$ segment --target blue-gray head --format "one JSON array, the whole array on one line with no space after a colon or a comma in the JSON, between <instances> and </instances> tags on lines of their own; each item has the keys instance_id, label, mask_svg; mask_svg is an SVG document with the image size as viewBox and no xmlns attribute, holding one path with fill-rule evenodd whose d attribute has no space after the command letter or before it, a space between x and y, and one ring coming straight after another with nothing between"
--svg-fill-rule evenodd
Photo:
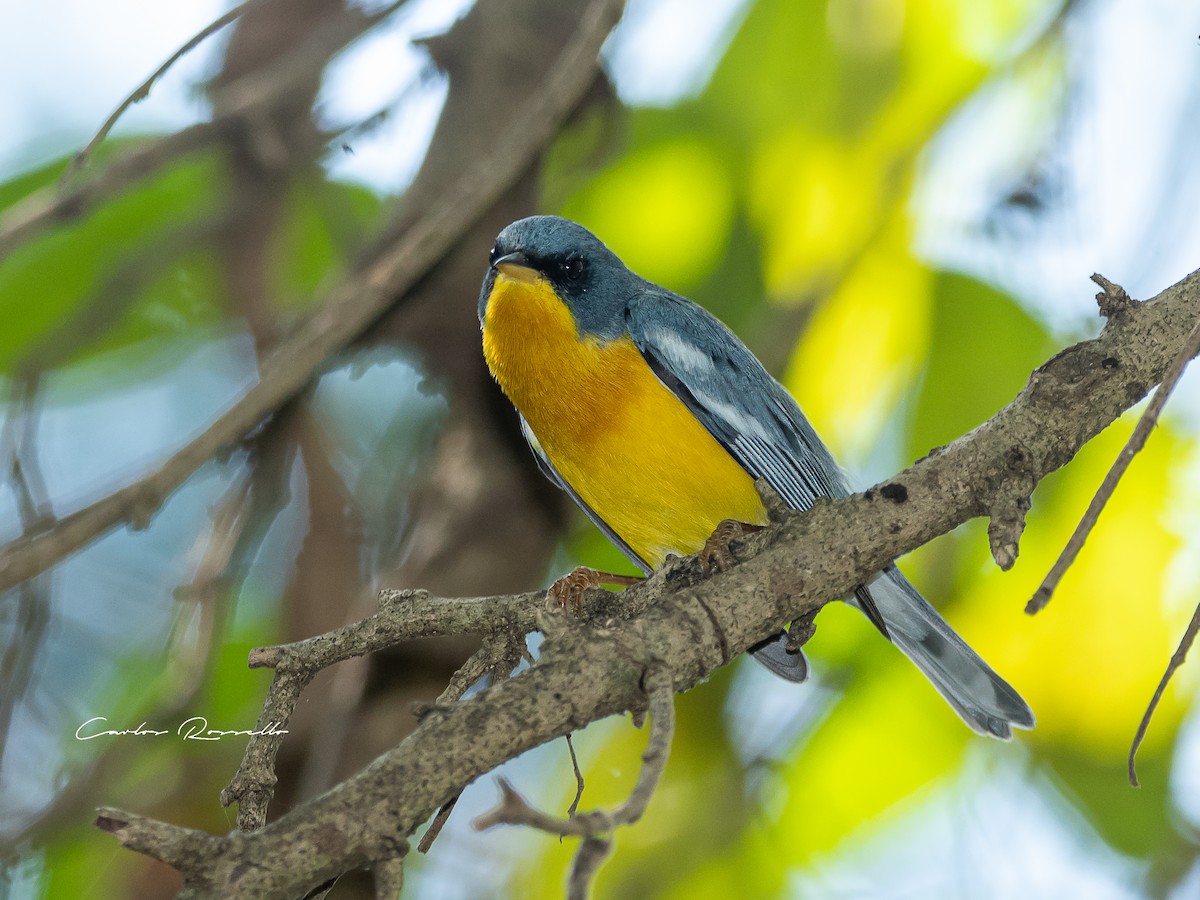
<instances>
[{"instance_id":1,"label":"blue-gray head","mask_svg":"<svg viewBox=\"0 0 1200 900\"><path fill-rule=\"evenodd\" d=\"M570 310L581 332L609 339L619 336L624 330L624 311L628 300L644 287L645 282L627 269L620 259L589 231L576 223L558 216L543 215L521 219L504 228L497 238L489 257L490 267L481 291L478 312L482 323L499 265L508 264L529 268L544 276Z\"/></svg>"}]
</instances>

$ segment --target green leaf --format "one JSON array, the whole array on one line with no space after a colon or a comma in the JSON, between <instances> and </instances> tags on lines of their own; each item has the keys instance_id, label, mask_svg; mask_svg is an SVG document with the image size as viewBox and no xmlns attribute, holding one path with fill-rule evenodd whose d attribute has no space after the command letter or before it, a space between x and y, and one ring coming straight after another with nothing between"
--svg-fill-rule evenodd
<instances>
[{"instance_id":1,"label":"green leaf","mask_svg":"<svg viewBox=\"0 0 1200 900\"><path fill-rule=\"evenodd\" d=\"M915 459L976 427L1013 399L1025 383L1030 372L1053 353L1056 345L1044 327L1010 296L979 281L960 274L941 273L933 289L933 307L929 357L909 436L906 459Z\"/></svg>"},{"instance_id":2,"label":"green leaf","mask_svg":"<svg viewBox=\"0 0 1200 900\"><path fill-rule=\"evenodd\" d=\"M10 373L34 352L50 367L164 334L178 334L214 324L223 313L223 292L213 263L186 230L215 215L222 170L213 156L196 156L180 162L121 196L112 199L78 222L60 224L12 253L0 266L0 303L5 327L0 330L0 372ZM0 196L8 199L37 188L52 188L64 164L61 160L0 187ZM110 152L136 142L117 142Z\"/></svg>"}]
</instances>

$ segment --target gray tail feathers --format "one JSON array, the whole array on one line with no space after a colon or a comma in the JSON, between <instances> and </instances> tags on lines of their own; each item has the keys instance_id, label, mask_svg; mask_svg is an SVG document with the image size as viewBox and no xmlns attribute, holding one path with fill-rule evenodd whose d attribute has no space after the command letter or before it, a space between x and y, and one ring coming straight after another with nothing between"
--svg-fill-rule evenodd
<instances>
[{"instance_id":1,"label":"gray tail feathers","mask_svg":"<svg viewBox=\"0 0 1200 900\"><path fill-rule=\"evenodd\" d=\"M850 602L863 610L897 646L926 676L970 728L982 734L1010 740L1013 727L1032 728L1035 720L1031 709L1016 691L987 665L951 628L893 564L858 591Z\"/></svg>"},{"instance_id":2,"label":"gray tail feathers","mask_svg":"<svg viewBox=\"0 0 1200 900\"><path fill-rule=\"evenodd\" d=\"M802 683L808 678L808 666L806 658L801 650L788 647L788 631L781 631L750 648L750 652L756 660L777 676L794 683Z\"/></svg>"}]
</instances>

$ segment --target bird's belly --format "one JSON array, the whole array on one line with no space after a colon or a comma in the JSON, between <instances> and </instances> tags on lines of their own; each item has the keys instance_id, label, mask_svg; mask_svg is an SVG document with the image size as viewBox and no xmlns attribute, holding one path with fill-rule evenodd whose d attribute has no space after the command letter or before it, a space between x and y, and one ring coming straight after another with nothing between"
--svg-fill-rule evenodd
<instances>
[{"instance_id":1,"label":"bird's belly","mask_svg":"<svg viewBox=\"0 0 1200 900\"><path fill-rule=\"evenodd\" d=\"M699 550L720 521L727 519L764 525L767 514L748 474L708 432L679 399L655 377L631 341L625 340L608 347L607 383L595 383L573 393L576 409L550 417L522 410L553 466L585 503L649 564L658 568L669 553L688 554Z\"/></svg>"},{"instance_id":2,"label":"bird's belly","mask_svg":"<svg viewBox=\"0 0 1200 900\"><path fill-rule=\"evenodd\" d=\"M544 279L526 283L498 276L487 305L483 331L484 357L497 382L524 417L555 469L586 505L625 541L644 561L657 568L669 553L696 553L723 518L765 525L767 516L750 477L672 392L657 379L629 337L606 342L579 334L571 314Z\"/></svg>"}]
</instances>

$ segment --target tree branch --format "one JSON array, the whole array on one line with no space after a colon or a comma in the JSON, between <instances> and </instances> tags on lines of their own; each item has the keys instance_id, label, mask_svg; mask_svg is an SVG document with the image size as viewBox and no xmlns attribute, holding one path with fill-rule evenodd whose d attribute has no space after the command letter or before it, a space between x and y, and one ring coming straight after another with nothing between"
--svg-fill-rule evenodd
<instances>
[{"instance_id":1,"label":"tree branch","mask_svg":"<svg viewBox=\"0 0 1200 900\"><path fill-rule=\"evenodd\" d=\"M1026 613L1035 614L1045 607L1063 576L1075 560L1098 520L1104 507L1135 456L1142 450L1167 401L1191 359L1200 351L1200 319L1196 324L1184 346L1180 350L1119 455L1107 474L1061 554L1025 608ZM1133 302L1123 289L1099 275L1092 275L1093 279L1104 285L1105 291L1096 296L1105 315L1113 315Z\"/></svg>"},{"instance_id":2,"label":"tree branch","mask_svg":"<svg viewBox=\"0 0 1200 900\"><path fill-rule=\"evenodd\" d=\"M437 702L417 712L422 716L452 703L488 670L496 668L500 656L511 658L513 646L519 641L523 650L525 633L547 627L544 591L480 598L435 598L424 591L384 590L379 593L380 611L360 621L319 636L293 643L251 650L248 662L250 668L274 668L275 677L237 774L221 794L222 806L239 803L238 828L252 831L266 823L266 810L274 790L273 763L301 693L319 671L342 661L382 650L411 639L456 634L485 636L484 646L464 664ZM645 609L644 603L631 604L605 590L593 590L584 597L584 621L597 622L616 616L627 616Z\"/></svg>"},{"instance_id":3,"label":"tree branch","mask_svg":"<svg viewBox=\"0 0 1200 900\"><path fill-rule=\"evenodd\" d=\"M480 775L530 749L611 714L644 710L643 673L660 669L678 692L697 686L726 660L726 651L739 654L780 627L850 590L890 561L971 518L1027 495L1027 487L1059 468L1163 378L1200 317L1200 271L1148 301L1111 318L1099 338L1068 347L1034 372L1021 393L992 419L882 485L843 500L820 502L805 514L789 513L770 527L744 539L735 567L697 585L686 569L660 574L622 593L620 602L638 609L656 591L659 599L628 620L611 619L599 627L567 626L548 619L540 661L526 671L459 702L430 710L408 738L351 778L258 831L191 843L189 854L172 850L173 863L186 875L185 897L295 895L348 869L403 855L406 837L434 811ZM443 602L458 615L472 604L408 595L426 610ZM322 660L338 655L321 638L309 645ZM432 620L418 617L417 630L438 628ZM583 865L593 866L601 848L592 847ZM529 611L516 597L519 622ZM181 828L173 849L190 834Z\"/></svg>"},{"instance_id":4,"label":"tree branch","mask_svg":"<svg viewBox=\"0 0 1200 900\"><path fill-rule=\"evenodd\" d=\"M580 814L571 813L565 820L551 816L534 808L503 778L497 779L501 794L501 803L490 811L476 818L472 824L476 830L485 830L500 824L523 825L560 836L577 836L583 839L571 871L567 895L570 900L585 900L589 896L591 883L599 867L611 852L612 842L611 832L618 827L634 824L641 818L665 771L675 727L674 687L669 675L659 669L652 669L644 677L651 719L651 731L638 779L632 792L625 802L612 811L596 810Z\"/></svg>"},{"instance_id":5,"label":"tree branch","mask_svg":"<svg viewBox=\"0 0 1200 900\"><path fill-rule=\"evenodd\" d=\"M520 796L506 779L498 779L502 797L498 806L476 818L472 826L478 830L485 830L500 824L525 825L559 836L587 837L605 834L620 826L632 824L641 818L664 770L674 731L674 690L671 678L660 670L650 670L645 678L651 717L651 735L642 759L644 764L634 788L625 802L610 812L598 810L573 815L567 818L558 818L534 809Z\"/></svg>"},{"instance_id":6,"label":"tree branch","mask_svg":"<svg viewBox=\"0 0 1200 900\"><path fill-rule=\"evenodd\" d=\"M1184 662L1200 631L1200 605L1198 605L1193 614L1177 648L1170 659L1167 667L1149 702L1132 740L1127 762L1127 771L1129 782L1133 787L1141 787L1136 772L1136 754L1148 730L1149 724L1165 690L1175 672Z\"/></svg>"},{"instance_id":7,"label":"tree branch","mask_svg":"<svg viewBox=\"0 0 1200 900\"><path fill-rule=\"evenodd\" d=\"M94 151L105 139L117 122L129 108L147 98L156 82L180 59L198 46L209 37L233 22L253 3L260 0L246 0L205 27L181 46L170 56L144 81L122 100L85 146L72 160L60 180L60 184L66 184L72 176L86 165Z\"/></svg>"}]
</instances>

